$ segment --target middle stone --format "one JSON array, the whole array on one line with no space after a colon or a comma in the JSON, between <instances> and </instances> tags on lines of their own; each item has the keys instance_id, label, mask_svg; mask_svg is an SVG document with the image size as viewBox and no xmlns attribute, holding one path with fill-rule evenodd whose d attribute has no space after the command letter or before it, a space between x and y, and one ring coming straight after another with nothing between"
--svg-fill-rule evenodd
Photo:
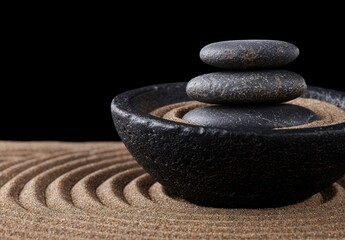
<instances>
[{"instance_id":1,"label":"middle stone","mask_svg":"<svg viewBox=\"0 0 345 240\"><path fill-rule=\"evenodd\" d=\"M266 71L230 72L218 72L202 75L194 78L188 82L186 90L189 97L200 102L221 104L262 103L276 103L285 102L301 96L307 87L303 77L296 73L284 70L270 70Z\"/></svg>"}]
</instances>

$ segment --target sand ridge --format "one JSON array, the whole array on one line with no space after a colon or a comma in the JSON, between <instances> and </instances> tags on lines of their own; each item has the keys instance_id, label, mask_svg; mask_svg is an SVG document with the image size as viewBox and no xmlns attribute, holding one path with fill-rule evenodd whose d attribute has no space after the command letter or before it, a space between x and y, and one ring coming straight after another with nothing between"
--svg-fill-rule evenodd
<instances>
[{"instance_id":1,"label":"sand ridge","mask_svg":"<svg viewBox=\"0 0 345 240\"><path fill-rule=\"evenodd\" d=\"M199 239L231 238L236 239L281 238L285 239L308 238L345 238L345 177L320 193L315 195L306 201L294 205L272 209L218 209L201 207L168 195L162 186L153 179L135 162L122 143L118 142L98 143L23 142L0 142L0 239L35 239L39 238L64 239L78 238L87 239L135 239L139 238L158 239L168 238Z\"/></svg>"}]
</instances>

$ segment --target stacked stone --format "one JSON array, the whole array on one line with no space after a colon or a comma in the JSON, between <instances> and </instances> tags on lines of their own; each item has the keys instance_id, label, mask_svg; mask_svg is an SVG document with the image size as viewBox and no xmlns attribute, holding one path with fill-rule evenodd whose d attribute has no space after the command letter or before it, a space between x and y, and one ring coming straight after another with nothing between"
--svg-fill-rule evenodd
<instances>
[{"instance_id":1,"label":"stacked stone","mask_svg":"<svg viewBox=\"0 0 345 240\"><path fill-rule=\"evenodd\" d=\"M300 97L303 93L307 86L302 76L296 73L284 70L275 70L273 69L289 64L299 56L299 49L291 43L273 40L238 40L236 41L226 41L213 43L206 46L200 51L200 57L203 62L213 66L230 70L225 72L216 72L198 76L188 82L186 90L188 96L195 100L206 103L219 104L223 106L198 108L191 111L184 115L183 119L194 124L218 127L264 127L268 128L287 127L307 123L316 119L316 115L310 110L290 104L278 104Z\"/></svg>"}]
</instances>

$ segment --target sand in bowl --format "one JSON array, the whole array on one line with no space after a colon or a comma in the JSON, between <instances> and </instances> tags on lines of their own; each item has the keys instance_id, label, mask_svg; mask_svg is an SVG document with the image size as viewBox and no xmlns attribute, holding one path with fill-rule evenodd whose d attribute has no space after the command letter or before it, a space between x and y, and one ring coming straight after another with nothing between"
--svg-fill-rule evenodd
<instances>
[{"instance_id":1,"label":"sand in bowl","mask_svg":"<svg viewBox=\"0 0 345 240\"><path fill-rule=\"evenodd\" d=\"M305 124L288 127L280 128L276 129L293 129L306 128L321 127L333 125L345 122L345 111L338 107L332 104L322 101L316 99L298 98L285 103L307 108L312 111L317 115L319 119L315 121ZM195 101L191 101L187 102L183 102L164 106L153 111L150 114L154 116L181 123L189 124L193 125L193 123L187 121L181 118L188 112L193 109L198 108L210 106L214 106L216 105L203 103Z\"/></svg>"}]
</instances>

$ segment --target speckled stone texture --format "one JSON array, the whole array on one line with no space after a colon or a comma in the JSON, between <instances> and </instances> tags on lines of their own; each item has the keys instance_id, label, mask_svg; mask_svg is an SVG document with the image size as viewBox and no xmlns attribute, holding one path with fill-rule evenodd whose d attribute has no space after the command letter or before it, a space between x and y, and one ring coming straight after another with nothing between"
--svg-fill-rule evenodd
<instances>
[{"instance_id":1,"label":"speckled stone texture","mask_svg":"<svg viewBox=\"0 0 345 240\"><path fill-rule=\"evenodd\" d=\"M234 40L232 41L225 41L212 43L204 47L200 52L200 57L203 62L216 67L228 69L242 69L265 68L273 68L285 65L295 60L299 54L299 50L295 45L283 41L271 40Z\"/></svg>"},{"instance_id":2,"label":"speckled stone texture","mask_svg":"<svg viewBox=\"0 0 345 240\"><path fill-rule=\"evenodd\" d=\"M230 72L218 72L201 75L194 78L188 82L186 89L187 94L193 99L201 102L210 103L228 104L245 103L257 104L260 103L276 103L288 101L296 98L302 95L307 86L302 76L296 73L284 70L269 70L267 71Z\"/></svg>"},{"instance_id":3,"label":"speckled stone texture","mask_svg":"<svg viewBox=\"0 0 345 240\"><path fill-rule=\"evenodd\" d=\"M258 128L265 128L270 129L295 126L312 122L318 120L318 116L311 110L298 106L290 104L279 104L281 105L263 106L214 106L198 108L192 110L186 113L183 117L183 119L190 123L203 126L224 128L233 129L239 128L243 130L246 130Z\"/></svg>"},{"instance_id":4,"label":"speckled stone texture","mask_svg":"<svg viewBox=\"0 0 345 240\"><path fill-rule=\"evenodd\" d=\"M157 108L170 104L187 101L188 97L185 92L186 83L173 83L146 87L129 91L114 98L111 109L113 120L119 135L128 149L141 166L164 186L169 192L193 202L201 205L217 207L269 207L280 206L295 203L305 199L325 188L338 179L345 173L345 123L313 128L274 130L256 129L249 131L244 131L240 129L227 129L195 126L167 120L148 114ZM319 88L310 88L304 93L303 97L319 99L345 109L345 93Z\"/></svg>"}]
</instances>

